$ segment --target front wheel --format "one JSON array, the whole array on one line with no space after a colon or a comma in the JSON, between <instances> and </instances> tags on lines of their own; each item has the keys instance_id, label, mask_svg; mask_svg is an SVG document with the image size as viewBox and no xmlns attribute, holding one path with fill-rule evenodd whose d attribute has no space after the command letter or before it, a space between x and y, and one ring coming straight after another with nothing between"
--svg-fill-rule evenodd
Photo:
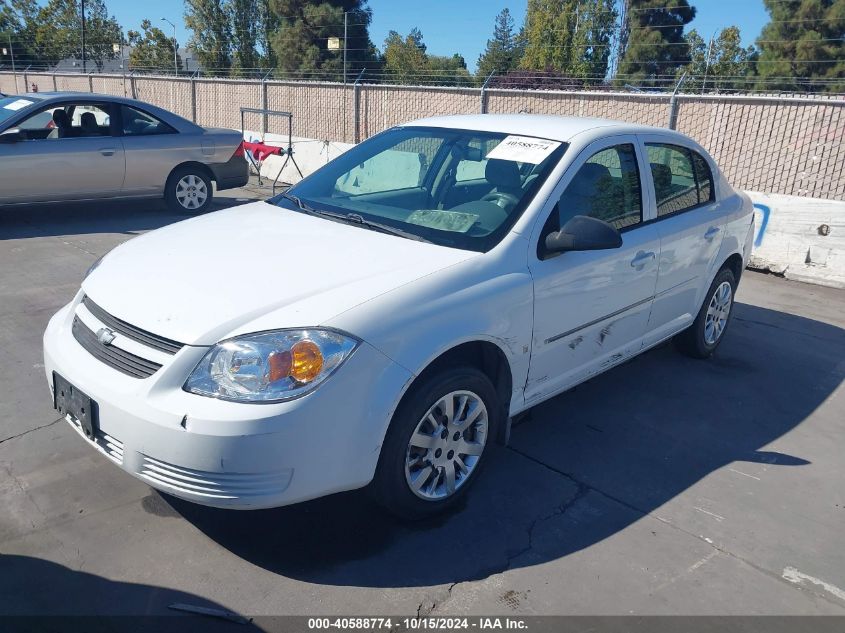
<instances>
[{"instance_id":1,"label":"front wheel","mask_svg":"<svg viewBox=\"0 0 845 633\"><path fill-rule=\"evenodd\" d=\"M472 367L459 367L428 377L408 394L396 412L387 433L371 489L377 501L390 512L403 518L416 519L446 511L462 497L476 478L495 436L502 409L493 385L484 373Z\"/></svg>"},{"instance_id":2,"label":"front wheel","mask_svg":"<svg viewBox=\"0 0 845 633\"><path fill-rule=\"evenodd\" d=\"M165 197L169 207L172 211L180 213L197 214L207 211L213 198L213 188L211 180L202 170L190 167L185 167L174 171L168 179L166 186Z\"/></svg>"},{"instance_id":3,"label":"front wheel","mask_svg":"<svg viewBox=\"0 0 845 633\"><path fill-rule=\"evenodd\" d=\"M680 351L695 358L706 358L713 354L723 338L730 321L736 288L736 281L732 271L726 268L717 274L706 295L705 299L695 320L689 328L675 337L675 342Z\"/></svg>"}]
</instances>

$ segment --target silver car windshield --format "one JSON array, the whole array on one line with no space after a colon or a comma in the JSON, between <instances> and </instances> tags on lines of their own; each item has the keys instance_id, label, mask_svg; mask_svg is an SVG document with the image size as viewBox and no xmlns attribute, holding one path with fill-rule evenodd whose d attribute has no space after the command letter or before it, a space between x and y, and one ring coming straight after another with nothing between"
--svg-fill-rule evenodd
<instances>
[{"instance_id":1,"label":"silver car windshield","mask_svg":"<svg viewBox=\"0 0 845 633\"><path fill-rule=\"evenodd\" d=\"M292 188L288 192L309 208L359 218L361 227L366 228L368 222L386 225L437 244L484 252L498 243L522 213L565 150L566 143L540 138L479 131L402 126L380 134L354 147ZM294 209L290 198L279 197L276 202Z\"/></svg>"}]
</instances>

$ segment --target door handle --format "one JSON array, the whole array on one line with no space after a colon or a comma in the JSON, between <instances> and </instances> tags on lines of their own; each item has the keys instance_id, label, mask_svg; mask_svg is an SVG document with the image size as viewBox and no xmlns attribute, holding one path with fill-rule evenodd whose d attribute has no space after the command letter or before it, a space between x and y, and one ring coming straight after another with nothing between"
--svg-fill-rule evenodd
<instances>
[{"instance_id":1,"label":"door handle","mask_svg":"<svg viewBox=\"0 0 845 633\"><path fill-rule=\"evenodd\" d=\"M99 150L100 153L104 156L112 156L116 153L114 148L104 148Z\"/></svg>"},{"instance_id":2,"label":"door handle","mask_svg":"<svg viewBox=\"0 0 845 633\"><path fill-rule=\"evenodd\" d=\"M711 227L705 232L704 238L709 241L712 241L720 231L720 227Z\"/></svg>"},{"instance_id":3,"label":"door handle","mask_svg":"<svg viewBox=\"0 0 845 633\"><path fill-rule=\"evenodd\" d=\"M649 260L653 260L656 257L654 252L639 251L636 255L632 261L631 259L630 265L635 268L642 268Z\"/></svg>"}]
</instances>

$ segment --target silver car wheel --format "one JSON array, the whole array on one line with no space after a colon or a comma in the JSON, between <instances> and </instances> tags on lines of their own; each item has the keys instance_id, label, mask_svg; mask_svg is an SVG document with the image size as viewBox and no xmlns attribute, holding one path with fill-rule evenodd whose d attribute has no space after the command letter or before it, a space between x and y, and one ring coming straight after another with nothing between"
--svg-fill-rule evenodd
<instances>
[{"instance_id":1,"label":"silver car wheel","mask_svg":"<svg viewBox=\"0 0 845 633\"><path fill-rule=\"evenodd\" d=\"M426 500L440 500L452 496L468 479L478 464L485 447L489 428L489 415L483 400L471 391L453 391L440 399L430 408L417 425L410 439L406 454L405 473L407 484L415 495Z\"/></svg>"},{"instance_id":2,"label":"silver car wheel","mask_svg":"<svg viewBox=\"0 0 845 633\"><path fill-rule=\"evenodd\" d=\"M196 210L204 205L208 197L208 190L205 181L199 177L191 174L185 176L179 180L176 186L176 199L183 208L190 210Z\"/></svg>"},{"instance_id":3,"label":"silver car wheel","mask_svg":"<svg viewBox=\"0 0 845 633\"><path fill-rule=\"evenodd\" d=\"M704 337L706 345L714 345L720 338L726 326L730 313L732 301L732 285L727 281L723 281L716 289L710 300L706 314L704 330Z\"/></svg>"}]
</instances>

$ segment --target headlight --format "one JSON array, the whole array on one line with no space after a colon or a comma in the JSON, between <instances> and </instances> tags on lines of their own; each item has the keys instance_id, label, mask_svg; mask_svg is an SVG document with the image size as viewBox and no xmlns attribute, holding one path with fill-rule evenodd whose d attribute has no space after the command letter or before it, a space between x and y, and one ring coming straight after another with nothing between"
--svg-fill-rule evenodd
<instances>
[{"instance_id":1,"label":"headlight","mask_svg":"<svg viewBox=\"0 0 845 633\"><path fill-rule=\"evenodd\" d=\"M241 336L218 343L203 358L186 381L184 390L195 394L242 402L269 403L292 399L310 392L329 377L352 353L359 344L358 340L335 331L320 329L297 329L272 331Z\"/></svg>"}]
</instances>

